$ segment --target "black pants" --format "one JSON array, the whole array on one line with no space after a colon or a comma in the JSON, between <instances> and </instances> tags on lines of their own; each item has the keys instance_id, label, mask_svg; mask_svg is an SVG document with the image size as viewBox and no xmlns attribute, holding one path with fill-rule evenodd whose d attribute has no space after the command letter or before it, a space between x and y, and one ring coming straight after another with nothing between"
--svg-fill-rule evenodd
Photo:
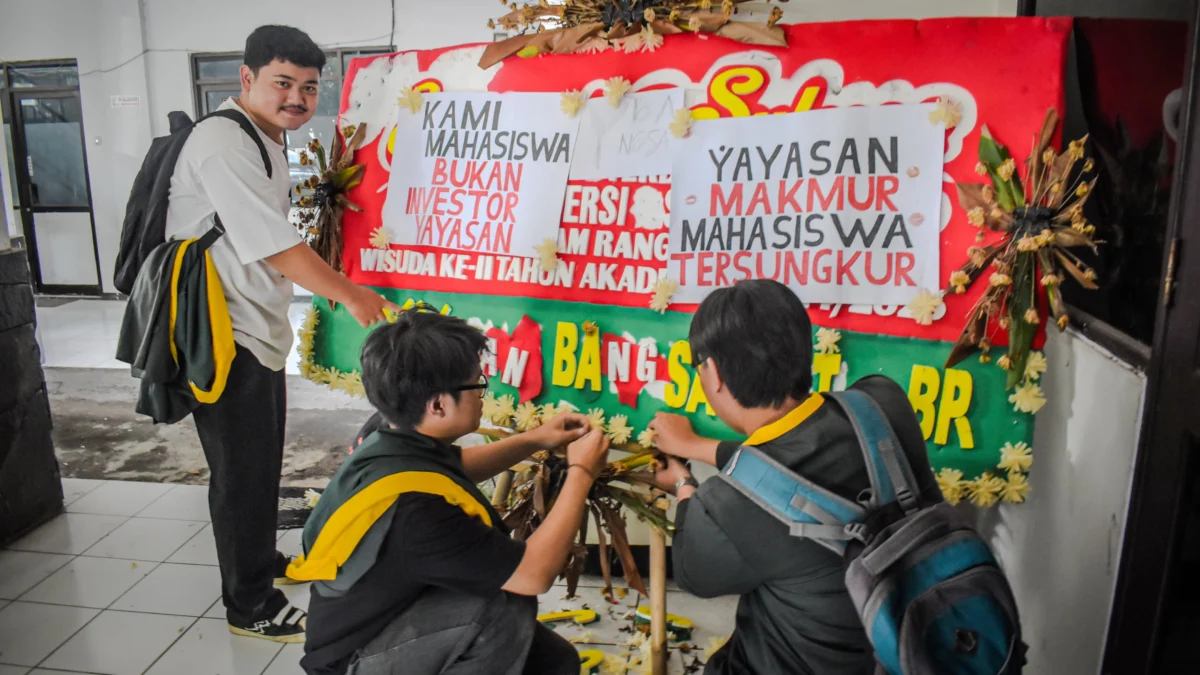
<instances>
[{"instance_id":1,"label":"black pants","mask_svg":"<svg viewBox=\"0 0 1200 675\"><path fill-rule=\"evenodd\" d=\"M444 589L432 588L423 593L413 605L390 623L370 642L358 651L346 675L578 675L580 668L579 652L566 640L536 621L537 599L502 592L491 598L482 598Z\"/></svg>"},{"instance_id":2,"label":"black pants","mask_svg":"<svg viewBox=\"0 0 1200 675\"><path fill-rule=\"evenodd\" d=\"M243 625L274 616L286 603L286 597L273 586L276 556L278 498L286 414L286 380L284 371L275 372L260 364L253 354L238 345L223 395L214 403L199 405L193 416L210 471L209 505L221 574L224 605L230 622Z\"/></svg>"}]
</instances>

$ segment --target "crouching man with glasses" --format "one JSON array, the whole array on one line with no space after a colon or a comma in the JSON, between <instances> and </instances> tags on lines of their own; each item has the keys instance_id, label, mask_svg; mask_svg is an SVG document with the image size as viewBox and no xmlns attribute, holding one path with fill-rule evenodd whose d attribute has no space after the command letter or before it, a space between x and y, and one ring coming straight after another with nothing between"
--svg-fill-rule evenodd
<instances>
[{"instance_id":1,"label":"crouching man with glasses","mask_svg":"<svg viewBox=\"0 0 1200 675\"><path fill-rule=\"evenodd\" d=\"M577 675L580 665L574 646L537 622L537 595L548 591L565 562L584 514L587 493L606 461L608 442L601 429L591 429L584 415L564 413L535 430L476 447L460 448L453 443L478 429L488 382L479 363L487 344L483 334L460 319L413 309L368 335L361 352L362 384L381 421L338 470L310 517L303 534L304 554L289 567L290 578L313 582L303 669L309 674ZM476 484L502 472L538 450L566 445L570 467L564 487L539 529L525 542L516 542Z\"/></svg>"}]
</instances>

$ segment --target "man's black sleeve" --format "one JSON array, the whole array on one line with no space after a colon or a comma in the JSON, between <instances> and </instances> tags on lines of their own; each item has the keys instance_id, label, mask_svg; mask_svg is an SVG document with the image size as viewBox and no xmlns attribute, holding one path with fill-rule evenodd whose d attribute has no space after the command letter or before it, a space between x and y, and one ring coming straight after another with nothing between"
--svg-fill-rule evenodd
<instances>
[{"instance_id":1,"label":"man's black sleeve","mask_svg":"<svg viewBox=\"0 0 1200 675\"><path fill-rule=\"evenodd\" d=\"M485 597L498 593L517 568L524 554L525 544L512 539L499 530L486 524L436 495L410 494L399 498L390 538L395 538L391 545L399 549L400 568L396 572L405 576L407 581L425 584Z\"/></svg>"}]
</instances>

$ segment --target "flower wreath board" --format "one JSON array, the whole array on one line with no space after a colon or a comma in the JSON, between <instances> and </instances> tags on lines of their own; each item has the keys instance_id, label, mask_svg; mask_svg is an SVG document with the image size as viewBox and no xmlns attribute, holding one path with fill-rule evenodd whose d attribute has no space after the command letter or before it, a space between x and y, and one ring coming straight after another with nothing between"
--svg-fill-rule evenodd
<instances>
[{"instance_id":1,"label":"flower wreath board","mask_svg":"<svg viewBox=\"0 0 1200 675\"><path fill-rule=\"evenodd\" d=\"M599 44L585 53L506 58L484 70L478 64L487 44L356 58L347 72L339 123L345 135L361 135L355 161L366 165L342 222L344 272L401 305L423 302L481 327L493 343L483 365L492 382L485 417L520 430L564 405L589 413L621 444L651 441L643 432L657 410L686 414L700 434L736 439L707 406L686 339L693 310L708 291L744 278L776 277L805 299L814 323L814 390L837 390L868 374L883 373L905 386L922 423L931 462L947 497L987 505L1025 500L1034 414L1044 401L1038 382L1045 360L1034 350L1016 379L985 355L944 367L966 320L989 285L946 286L982 239L999 241L960 205L957 184L978 183L984 137L1006 144L1020 165L1049 110L1061 108L1069 19L1001 18L845 22L782 26L788 47L752 46L715 36L682 33L629 50ZM301 334L302 372L313 380L361 394L358 355L365 333L345 310L318 298ZM1005 331L997 331L990 344L1005 344ZM1041 322L1032 349L1043 342Z\"/></svg>"}]
</instances>

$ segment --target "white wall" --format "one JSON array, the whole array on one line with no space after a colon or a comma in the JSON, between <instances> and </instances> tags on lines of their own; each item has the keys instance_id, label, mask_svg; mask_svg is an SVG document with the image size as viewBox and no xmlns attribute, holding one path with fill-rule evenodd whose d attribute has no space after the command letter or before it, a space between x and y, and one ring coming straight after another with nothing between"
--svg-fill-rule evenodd
<instances>
[{"instance_id":1,"label":"white wall","mask_svg":"<svg viewBox=\"0 0 1200 675\"><path fill-rule=\"evenodd\" d=\"M1050 369L1043 377L1047 404L1036 416L1030 499L1023 505L1002 505L979 515L980 531L989 539L1015 590L1026 643L1030 645L1028 675L1091 675L1099 672L1115 585L1145 391L1145 377L1076 333L1050 334L1045 350Z\"/></svg>"},{"instance_id":2,"label":"white wall","mask_svg":"<svg viewBox=\"0 0 1200 675\"><path fill-rule=\"evenodd\" d=\"M174 110L194 111L189 58L190 53L241 51L248 32L264 23L286 23L307 31L322 47L387 46L392 32L393 2L395 11L395 45L401 49L420 49L491 40L487 21L504 11L496 0L347 0L332 4L321 0L9 0L0 0L0 60L77 58L82 78L81 86L88 157L104 289L109 291L126 196L151 137L167 132L167 113ZM783 5L786 22L969 15L1014 15L1017 0L794 0ZM141 107L112 109L109 103L111 95L141 95ZM0 146L0 169L6 178L1 191L8 214L15 196L8 194L6 158ZM8 230L19 233L19 224L10 223Z\"/></svg>"}]
</instances>

